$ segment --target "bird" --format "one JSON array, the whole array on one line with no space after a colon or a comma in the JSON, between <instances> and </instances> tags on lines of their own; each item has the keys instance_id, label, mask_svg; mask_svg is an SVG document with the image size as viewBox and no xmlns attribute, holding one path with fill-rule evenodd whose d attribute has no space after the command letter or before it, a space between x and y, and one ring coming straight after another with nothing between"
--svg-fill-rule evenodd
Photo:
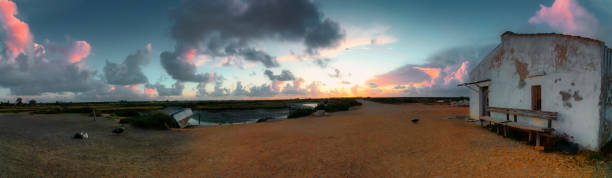
<instances>
[{"instance_id":1,"label":"bird","mask_svg":"<svg viewBox=\"0 0 612 178\"><path fill-rule=\"evenodd\" d=\"M419 120L420 119L416 118L411 120L413 123L417 123Z\"/></svg>"},{"instance_id":2,"label":"bird","mask_svg":"<svg viewBox=\"0 0 612 178\"><path fill-rule=\"evenodd\" d=\"M124 133L125 131L125 127L124 129L123 123L121 126L112 130L113 133L118 134L118 135Z\"/></svg>"}]
</instances>

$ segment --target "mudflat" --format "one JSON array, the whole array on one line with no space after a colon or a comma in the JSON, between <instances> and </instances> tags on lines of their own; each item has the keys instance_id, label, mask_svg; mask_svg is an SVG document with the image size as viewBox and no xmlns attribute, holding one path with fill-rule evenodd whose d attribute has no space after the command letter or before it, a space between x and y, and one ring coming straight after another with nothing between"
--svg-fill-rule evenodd
<instances>
[{"instance_id":1,"label":"mudflat","mask_svg":"<svg viewBox=\"0 0 612 178\"><path fill-rule=\"evenodd\" d=\"M111 135L110 129L117 124L109 120L92 121L87 117L75 115L45 115L5 114L0 116L0 172L0 176L119 176L239 177L422 177L434 176L457 177L516 177L529 176L546 177L603 176L608 174L608 165L591 163L582 156L565 155L560 153L545 153L534 150L532 146L497 135L472 123L450 118L467 114L468 108L443 105L408 104L393 105L362 101L364 105L350 111L334 113L323 117L309 117L265 123L194 128L165 131L143 130L128 127L128 134L120 136ZM91 138L85 141L70 139L70 135L82 129L87 130ZM418 117L419 123L411 122Z\"/></svg>"}]
</instances>

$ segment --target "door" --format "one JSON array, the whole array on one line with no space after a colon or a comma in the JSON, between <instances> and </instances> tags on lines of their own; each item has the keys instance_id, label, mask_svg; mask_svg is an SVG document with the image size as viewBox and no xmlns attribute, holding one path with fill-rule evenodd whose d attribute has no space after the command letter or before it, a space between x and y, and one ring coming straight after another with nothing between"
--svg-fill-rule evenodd
<instances>
[{"instance_id":1,"label":"door","mask_svg":"<svg viewBox=\"0 0 612 178\"><path fill-rule=\"evenodd\" d=\"M489 90L488 86L485 86L480 88L481 108L481 116L490 116L490 112L488 111L489 101Z\"/></svg>"}]
</instances>

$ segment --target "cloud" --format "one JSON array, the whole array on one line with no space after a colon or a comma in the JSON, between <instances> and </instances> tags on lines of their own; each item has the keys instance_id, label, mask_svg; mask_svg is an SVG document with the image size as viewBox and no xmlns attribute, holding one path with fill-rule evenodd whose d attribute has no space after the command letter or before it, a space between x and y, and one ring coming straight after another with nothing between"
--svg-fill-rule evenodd
<instances>
[{"instance_id":1,"label":"cloud","mask_svg":"<svg viewBox=\"0 0 612 178\"><path fill-rule=\"evenodd\" d=\"M393 89L404 89L407 87L403 85L395 85L397 86L393 87Z\"/></svg>"},{"instance_id":2,"label":"cloud","mask_svg":"<svg viewBox=\"0 0 612 178\"><path fill-rule=\"evenodd\" d=\"M244 86L243 88L242 82L238 81L236 84L236 87L231 93L232 96L248 96L249 94L249 90L248 92Z\"/></svg>"},{"instance_id":3,"label":"cloud","mask_svg":"<svg viewBox=\"0 0 612 178\"><path fill-rule=\"evenodd\" d=\"M288 70L282 70L281 73L282 74L276 75L275 76L273 72L269 70L265 70L264 74L272 81L288 81L295 80L295 78L293 74Z\"/></svg>"},{"instance_id":4,"label":"cloud","mask_svg":"<svg viewBox=\"0 0 612 178\"><path fill-rule=\"evenodd\" d=\"M334 71L334 73L333 74L329 74L329 77L334 78L336 78L341 79L342 77L341 73L339 69L335 68Z\"/></svg>"},{"instance_id":5,"label":"cloud","mask_svg":"<svg viewBox=\"0 0 612 178\"><path fill-rule=\"evenodd\" d=\"M10 89L11 94L18 95L39 95L45 93L59 93L72 92L76 93L90 91L105 83L95 78L96 71L88 69L83 66L85 57L86 59L90 52L90 45L85 41L69 41L59 44L48 41L43 44L33 43L33 37L29 30L28 24L15 17L17 14L17 6L11 1L4 0L0 2L0 25L4 30L3 40L4 44L4 53L2 57L9 60L4 60L0 61L0 75L2 78L0 81L0 86Z\"/></svg>"},{"instance_id":6,"label":"cloud","mask_svg":"<svg viewBox=\"0 0 612 178\"><path fill-rule=\"evenodd\" d=\"M477 64L493 49L494 45L486 45L484 46L476 46L452 48L441 51L432 55L426 59L426 63L419 65L407 64L384 74L378 75L371 79L366 81L369 85L374 84L380 88L398 89L399 90L403 89L404 93L398 93L393 90L385 90L379 94L395 95L426 96L460 96L468 94L465 88L460 88L455 85L461 82L465 82L469 70L476 65L469 64Z\"/></svg>"},{"instance_id":7,"label":"cloud","mask_svg":"<svg viewBox=\"0 0 612 178\"><path fill-rule=\"evenodd\" d=\"M136 84L147 83L148 81L147 77L144 74L141 69L141 67L146 65L150 62L150 58L151 48L149 43L146 48L141 50L138 50L134 53L127 56L125 60L121 63L115 63L107 61L105 66L103 69L105 78L107 83L115 85L131 85Z\"/></svg>"},{"instance_id":8,"label":"cloud","mask_svg":"<svg viewBox=\"0 0 612 178\"><path fill-rule=\"evenodd\" d=\"M77 101L109 101L130 100L132 101L137 100L141 101L149 98L139 88L140 85L112 86L108 85L100 81L91 85L94 87L90 90L76 94L74 99Z\"/></svg>"},{"instance_id":9,"label":"cloud","mask_svg":"<svg viewBox=\"0 0 612 178\"><path fill-rule=\"evenodd\" d=\"M371 88L378 88L378 85L375 83L374 82L370 82L369 84L368 82L368 86Z\"/></svg>"},{"instance_id":10,"label":"cloud","mask_svg":"<svg viewBox=\"0 0 612 178\"><path fill-rule=\"evenodd\" d=\"M158 94L158 96L162 97L167 96L181 96L183 92L184 88L184 84L182 82L178 81L176 81L171 87L167 87L159 83L153 84L146 84L145 86L145 90L146 88L150 89L154 89Z\"/></svg>"},{"instance_id":11,"label":"cloud","mask_svg":"<svg viewBox=\"0 0 612 178\"><path fill-rule=\"evenodd\" d=\"M327 58L318 58L314 60L313 59L313 63L321 68L327 68L327 67L331 61L331 59Z\"/></svg>"},{"instance_id":12,"label":"cloud","mask_svg":"<svg viewBox=\"0 0 612 178\"><path fill-rule=\"evenodd\" d=\"M265 40L273 40L302 42L310 53L322 49L335 47L344 36L338 24L330 19L325 19L317 6L310 0L294 0L290 1L270 0L243 1L239 0L211 0L207 1L191 0L185 0L176 9L171 12L171 19L175 22L171 29L171 34L177 45L173 52L167 51L161 54L163 68L176 80L198 82L203 80L202 76L196 74L196 70L184 55L194 49L199 53L208 55L212 57L239 57L245 60L260 63L268 68L280 66L275 57L266 52L252 47L253 43Z\"/></svg>"},{"instance_id":13,"label":"cloud","mask_svg":"<svg viewBox=\"0 0 612 178\"><path fill-rule=\"evenodd\" d=\"M306 34L305 41L306 46L308 47L307 51L310 53L316 53L319 48L325 48L339 46L340 42L345 36L340 27L337 23L329 19L326 19L320 24L310 32Z\"/></svg>"},{"instance_id":14,"label":"cloud","mask_svg":"<svg viewBox=\"0 0 612 178\"><path fill-rule=\"evenodd\" d=\"M32 43L33 38L30 32L28 24L15 17L18 13L17 7L15 3L11 1L7 0L0 0L0 20L1 26L5 32L5 38L3 41L6 47L4 52L6 56L10 62L14 62L15 58L20 54L26 52L26 50Z\"/></svg>"},{"instance_id":15,"label":"cloud","mask_svg":"<svg viewBox=\"0 0 612 178\"><path fill-rule=\"evenodd\" d=\"M540 24L544 23L548 25L552 28L566 34L579 35L592 37L596 34L600 24L593 14L589 12L575 0L555 0L551 6L540 5L540 10L536 12L536 15L530 18L528 22L531 24Z\"/></svg>"},{"instance_id":16,"label":"cloud","mask_svg":"<svg viewBox=\"0 0 612 178\"><path fill-rule=\"evenodd\" d=\"M169 52L165 51L167 52L162 52L160 56L160 60L161 64L168 74L174 79L179 81L200 82L210 82L211 76L210 78L211 73L207 73L203 74L201 73L197 73L197 69L195 65L191 62L190 53L185 53L185 55L178 55L173 52Z\"/></svg>"}]
</instances>

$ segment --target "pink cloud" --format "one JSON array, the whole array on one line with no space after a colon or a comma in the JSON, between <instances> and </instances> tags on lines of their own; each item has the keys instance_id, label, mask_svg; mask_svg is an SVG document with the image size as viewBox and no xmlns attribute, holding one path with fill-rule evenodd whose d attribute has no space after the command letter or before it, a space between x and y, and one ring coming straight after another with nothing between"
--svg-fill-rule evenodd
<instances>
[{"instance_id":1,"label":"pink cloud","mask_svg":"<svg viewBox=\"0 0 612 178\"><path fill-rule=\"evenodd\" d=\"M83 59L89 56L91 48L90 44L89 44L85 41L75 41L73 47L70 52L68 56L68 59L73 63L79 62Z\"/></svg>"},{"instance_id":2,"label":"pink cloud","mask_svg":"<svg viewBox=\"0 0 612 178\"><path fill-rule=\"evenodd\" d=\"M144 91L146 96L151 97L157 96L156 95L157 92L156 89L152 88L146 88L146 86Z\"/></svg>"},{"instance_id":3,"label":"pink cloud","mask_svg":"<svg viewBox=\"0 0 612 178\"><path fill-rule=\"evenodd\" d=\"M0 0L0 19L1 25L4 30L6 34L6 38L4 42L7 48L7 53L9 61L13 62L16 57L21 53L24 53L26 48L31 44L32 38L30 33L28 24L22 21L15 17L18 13L16 5L14 2L6 0Z\"/></svg>"},{"instance_id":4,"label":"pink cloud","mask_svg":"<svg viewBox=\"0 0 612 178\"><path fill-rule=\"evenodd\" d=\"M182 57L188 62L193 64L195 59L196 53L197 52L196 49L191 49L182 54Z\"/></svg>"},{"instance_id":5,"label":"pink cloud","mask_svg":"<svg viewBox=\"0 0 612 178\"><path fill-rule=\"evenodd\" d=\"M561 31L563 33L575 35L593 36L596 32L599 24L597 19L589 12L574 0L555 0L555 2L549 7L540 4L541 9L537 11L535 16L532 17L527 21L532 24L540 24L544 23L549 25L553 29Z\"/></svg>"}]
</instances>

